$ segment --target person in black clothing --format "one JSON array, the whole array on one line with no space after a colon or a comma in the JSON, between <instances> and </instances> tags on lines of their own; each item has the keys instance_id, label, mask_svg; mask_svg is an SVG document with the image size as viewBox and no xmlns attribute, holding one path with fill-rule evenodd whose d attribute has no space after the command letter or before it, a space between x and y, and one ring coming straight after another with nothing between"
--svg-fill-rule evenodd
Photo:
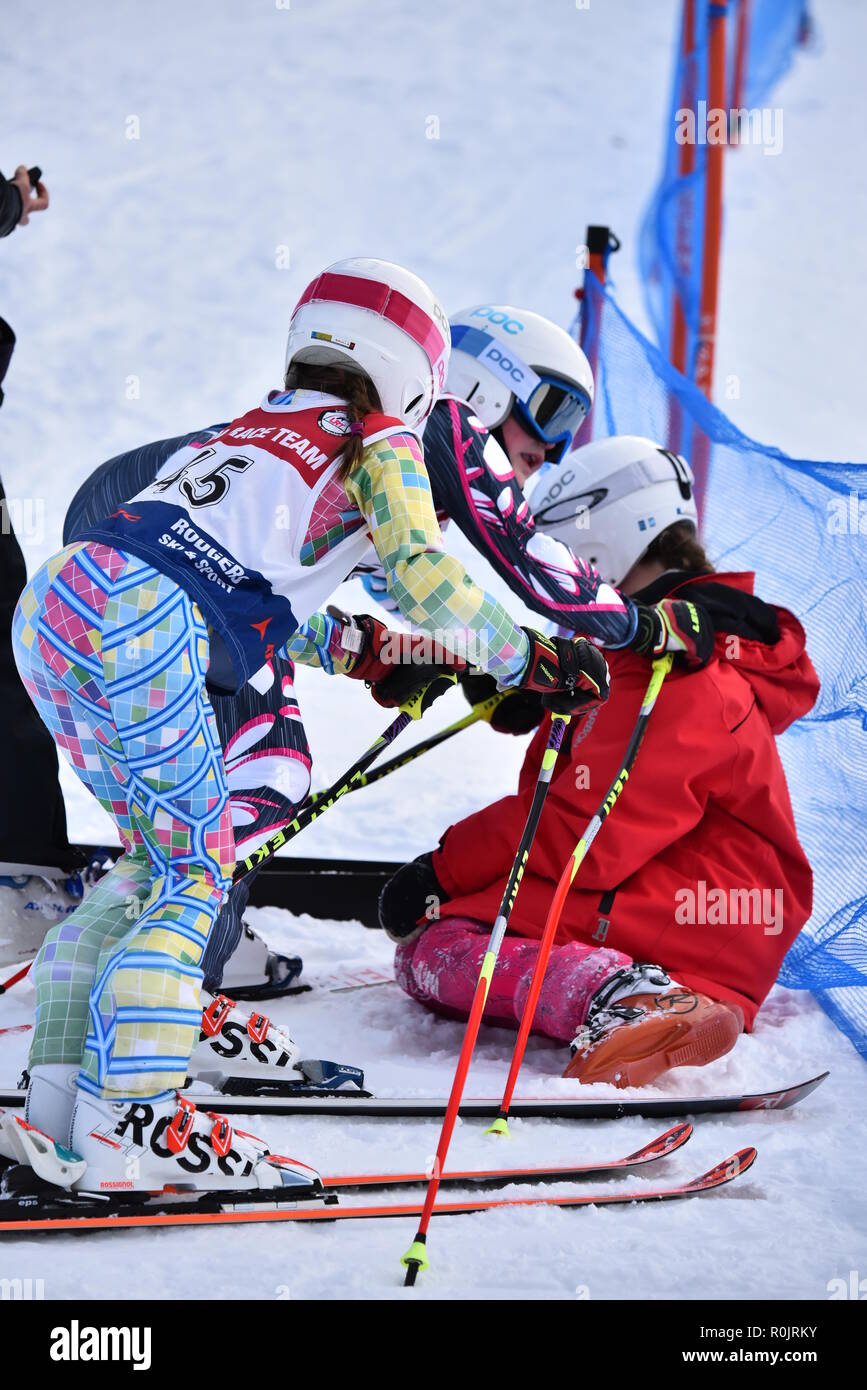
<instances>
[{"instance_id":1,"label":"person in black clothing","mask_svg":"<svg viewBox=\"0 0 867 1390\"><path fill-rule=\"evenodd\" d=\"M78 867L79 857L69 846L64 806L59 782L56 748L21 683L12 655L11 628L13 611L27 580L24 558L12 526L12 519L3 486L0 480L0 706L5 730L2 789L0 793L0 880L20 880L23 887L32 871L52 877L65 876ZM48 208L49 194L41 180L32 189L27 167L20 165L11 181L0 175L0 236L7 236L18 226L27 225L31 213ZM15 345L15 334L8 323L0 317L0 406L3 401L2 385Z\"/></svg>"},{"instance_id":2,"label":"person in black clothing","mask_svg":"<svg viewBox=\"0 0 867 1390\"><path fill-rule=\"evenodd\" d=\"M27 225L32 212L45 210L49 205L49 195L47 189L40 179L36 181L35 190L31 187L30 175L26 166L20 164L16 169L12 180L7 180L0 172L0 237L4 237L10 233L19 225Z\"/></svg>"}]
</instances>

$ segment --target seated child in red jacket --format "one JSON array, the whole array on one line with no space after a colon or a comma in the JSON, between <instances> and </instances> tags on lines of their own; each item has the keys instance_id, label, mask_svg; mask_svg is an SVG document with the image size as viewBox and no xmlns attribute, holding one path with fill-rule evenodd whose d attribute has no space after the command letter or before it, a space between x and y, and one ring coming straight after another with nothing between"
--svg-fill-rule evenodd
<instances>
[{"instance_id":1,"label":"seated child in red jacket","mask_svg":"<svg viewBox=\"0 0 867 1390\"><path fill-rule=\"evenodd\" d=\"M811 912L812 874L798 836L775 737L813 706L820 684L805 649L804 630L791 613L754 597L751 573L714 573L697 536L689 465L645 439L622 437L589 443L542 477L530 501L538 527L565 541L622 591L650 605L669 595L692 600L712 616L717 638L711 662L698 672L675 667L663 685L627 786L582 866L566 901L535 1017L534 1030L573 1046L565 1076L640 1087L677 1065L702 1065L730 1051L774 984L784 955ZM381 923L398 945L395 965L398 981L411 996L447 1016L467 1016L488 937L527 814L550 725L545 717L529 747L516 792L450 826L434 851L401 868L382 892ZM612 696L567 731L488 996L485 1019L516 1028L526 998L540 937L555 885L584 827L616 774L650 676L647 659L625 649L608 651ZM508 696L499 723L514 732L532 728L542 714Z\"/></svg>"}]
</instances>

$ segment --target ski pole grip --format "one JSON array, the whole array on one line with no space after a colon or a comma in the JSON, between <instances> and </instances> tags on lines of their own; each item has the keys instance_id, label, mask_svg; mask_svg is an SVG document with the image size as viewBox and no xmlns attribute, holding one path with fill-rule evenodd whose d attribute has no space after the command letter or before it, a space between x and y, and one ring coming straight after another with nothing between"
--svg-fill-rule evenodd
<instances>
[{"instance_id":1,"label":"ski pole grip","mask_svg":"<svg viewBox=\"0 0 867 1390\"><path fill-rule=\"evenodd\" d=\"M407 699L400 707L400 711L409 715L412 720L418 720L429 709L431 704L448 690L457 684L458 673L454 671L441 671L433 679Z\"/></svg>"}]
</instances>

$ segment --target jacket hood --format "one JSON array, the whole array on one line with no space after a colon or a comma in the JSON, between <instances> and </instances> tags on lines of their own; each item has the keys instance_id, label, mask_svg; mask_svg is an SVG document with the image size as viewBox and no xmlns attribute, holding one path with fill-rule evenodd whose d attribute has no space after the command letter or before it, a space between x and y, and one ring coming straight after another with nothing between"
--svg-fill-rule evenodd
<instances>
[{"instance_id":1,"label":"jacket hood","mask_svg":"<svg viewBox=\"0 0 867 1390\"><path fill-rule=\"evenodd\" d=\"M710 613L717 633L715 652L718 661L728 663L748 681L775 735L780 733L814 706L821 684L806 650L805 630L790 610L767 603L753 594L755 574L748 572L696 575L681 571L668 571L634 597L651 604L669 595L692 598Z\"/></svg>"}]
</instances>

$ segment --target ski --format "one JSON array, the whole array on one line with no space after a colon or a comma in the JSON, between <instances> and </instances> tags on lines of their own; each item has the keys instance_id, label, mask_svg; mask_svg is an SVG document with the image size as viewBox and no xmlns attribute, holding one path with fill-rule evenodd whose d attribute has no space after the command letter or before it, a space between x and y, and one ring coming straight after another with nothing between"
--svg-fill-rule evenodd
<instances>
[{"instance_id":1,"label":"ski","mask_svg":"<svg viewBox=\"0 0 867 1390\"><path fill-rule=\"evenodd\" d=\"M385 973L373 967L362 967L354 971L339 971L327 976L315 978L312 987L315 992L343 993L364 989L392 985L396 983L393 973Z\"/></svg>"},{"instance_id":2,"label":"ski","mask_svg":"<svg viewBox=\"0 0 867 1390\"><path fill-rule=\"evenodd\" d=\"M371 967L350 971L337 972L323 977L314 977L311 983L294 984L284 991L285 997L293 997L308 993L319 995L326 993L344 993L396 984L393 974L388 975Z\"/></svg>"},{"instance_id":3,"label":"ski","mask_svg":"<svg viewBox=\"0 0 867 1390\"><path fill-rule=\"evenodd\" d=\"M510 1107L511 1117L587 1120L637 1116L653 1119L682 1119L692 1115L792 1108L817 1088L830 1073L826 1071L813 1078L789 1087L756 1093L717 1097L669 1096L626 1097L612 1100L574 1099L565 1096L514 1098ZM244 1088L256 1087L256 1082L239 1081L220 1091L198 1091L192 1086L182 1093L201 1109L217 1109L225 1115L330 1116L406 1119L442 1117L446 1104L445 1098L417 1097L375 1097L353 1089L325 1092L308 1086L299 1091L244 1093ZM494 1119L500 1114L500 1097L463 1100L459 1111L463 1118ZM0 1090L0 1109L24 1106L24 1090Z\"/></svg>"},{"instance_id":4,"label":"ski","mask_svg":"<svg viewBox=\"0 0 867 1390\"><path fill-rule=\"evenodd\" d=\"M634 1170L657 1162L671 1155L687 1143L693 1132L692 1124L685 1122L673 1127L628 1155L616 1159L592 1163L546 1166L515 1166L474 1170L454 1170L442 1175L441 1186L469 1186L491 1188L516 1183L564 1182L606 1177ZM387 1172L367 1174L346 1174L322 1176L318 1185L326 1192L338 1193L422 1186L429 1181L429 1172ZM16 1165L0 1157L0 1175Z\"/></svg>"},{"instance_id":5,"label":"ski","mask_svg":"<svg viewBox=\"0 0 867 1390\"><path fill-rule=\"evenodd\" d=\"M235 1001L264 1001L299 997L309 994L320 996L325 993L345 993L397 984L392 974L386 974L371 967L350 971L339 971L323 977L313 977L311 981L292 984L281 987L270 994L262 991L258 985L249 987L232 985L224 992Z\"/></svg>"},{"instance_id":6,"label":"ski","mask_svg":"<svg viewBox=\"0 0 867 1390\"><path fill-rule=\"evenodd\" d=\"M299 1200L296 1192L281 1200L274 1188L230 1193L213 1192L194 1197L181 1193L138 1201L127 1198L64 1194L50 1200L43 1189L39 1194L21 1194L0 1199L0 1233L64 1230L79 1232L101 1229L305 1221L309 1222L418 1217L423 1209L421 1203L339 1206L337 1194L325 1191ZM662 1188L647 1187L631 1191L607 1191L590 1194L504 1198L470 1198L446 1202L434 1207L434 1216L456 1215L527 1206L568 1208L598 1205L624 1205L684 1199L712 1191L743 1175L755 1161L757 1149L747 1146L691 1181Z\"/></svg>"},{"instance_id":7,"label":"ski","mask_svg":"<svg viewBox=\"0 0 867 1390\"><path fill-rule=\"evenodd\" d=\"M303 1078L295 1080L280 1079L266 1084L254 1077L244 1076L227 1079L217 1071L203 1071L200 1077L192 1078L182 1093L201 1109L206 1110L216 1102L228 1113L223 1103L223 1096L242 1098L249 1103L243 1109L234 1107L232 1113L256 1113L256 1106L250 1107L254 1099L258 1102L260 1096L267 1095L269 1099L279 1098L283 1102L313 1099L318 1097L351 1094L364 1099L370 1098L371 1093L364 1089L364 1073L360 1068L323 1059L302 1059L295 1063ZM29 1074L25 1070L16 1089L12 1091L0 1091L0 1111L23 1107L25 1100Z\"/></svg>"},{"instance_id":8,"label":"ski","mask_svg":"<svg viewBox=\"0 0 867 1390\"><path fill-rule=\"evenodd\" d=\"M440 1181L440 1186L463 1186L495 1187L516 1183L566 1182L607 1176L634 1170L667 1157L686 1144L693 1132L691 1123L680 1123L628 1156L608 1161L579 1165L514 1167L444 1172ZM426 1185L430 1176L428 1172L322 1176L323 1187L330 1192L364 1191Z\"/></svg>"}]
</instances>

